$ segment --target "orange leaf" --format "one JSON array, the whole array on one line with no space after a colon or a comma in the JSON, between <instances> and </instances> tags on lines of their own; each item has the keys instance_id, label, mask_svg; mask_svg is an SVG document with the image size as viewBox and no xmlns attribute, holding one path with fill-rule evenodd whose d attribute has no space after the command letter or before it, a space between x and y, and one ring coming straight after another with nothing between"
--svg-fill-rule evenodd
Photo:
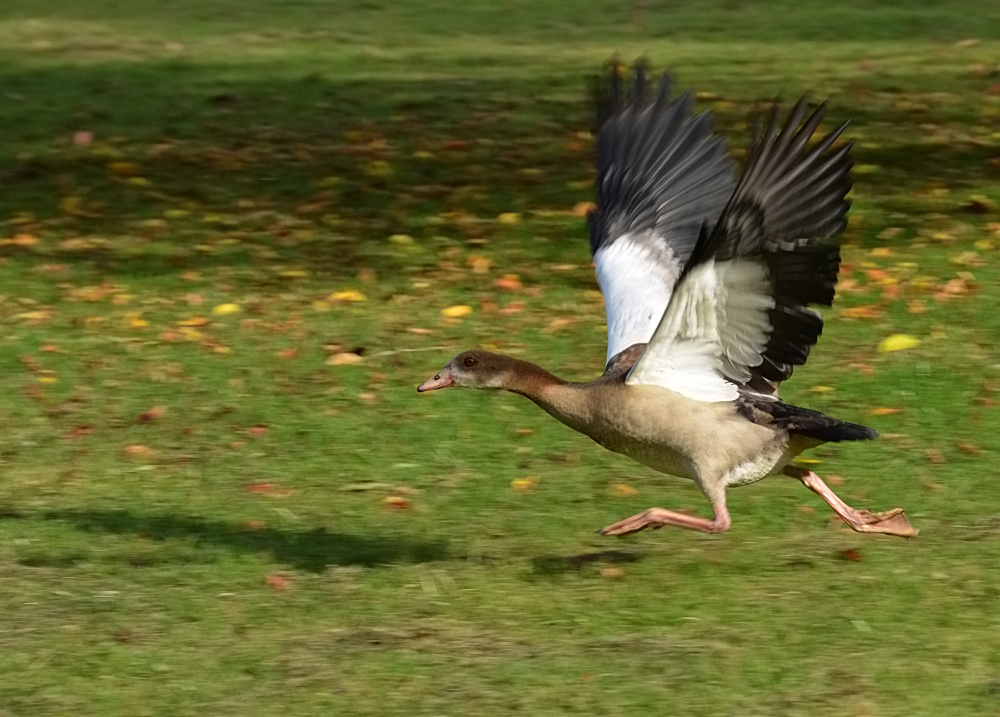
<instances>
[{"instance_id":1,"label":"orange leaf","mask_svg":"<svg viewBox=\"0 0 1000 717\"><path fill-rule=\"evenodd\" d=\"M897 408L885 407L876 407L871 409L870 415L877 416L895 415L901 412L901 409Z\"/></svg>"},{"instance_id":2,"label":"orange leaf","mask_svg":"<svg viewBox=\"0 0 1000 717\"><path fill-rule=\"evenodd\" d=\"M407 509L411 508L411 503L405 498L393 495L385 497L381 502L387 507L393 509Z\"/></svg>"},{"instance_id":3,"label":"orange leaf","mask_svg":"<svg viewBox=\"0 0 1000 717\"><path fill-rule=\"evenodd\" d=\"M246 429L245 431L246 435L252 438L260 438L264 436L269 432L269 428L266 426L261 424L257 424Z\"/></svg>"},{"instance_id":4,"label":"orange leaf","mask_svg":"<svg viewBox=\"0 0 1000 717\"><path fill-rule=\"evenodd\" d=\"M846 309L841 312L841 316L845 318L862 319L876 319L882 316L883 311L879 306L873 305L862 305L864 306L851 307Z\"/></svg>"},{"instance_id":5,"label":"orange leaf","mask_svg":"<svg viewBox=\"0 0 1000 717\"><path fill-rule=\"evenodd\" d=\"M504 290L517 290L522 288L522 284L517 274L507 274L497 279L494 283L494 287Z\"/></svg>"},{"instance_id":6,"label":"orange leaf","mask_svg":"<svg viewBox=\"0 0 1000 717\"><path fill-rule=\"evenodd\" d=\"M274 574L276 575L271 575L266 578L266 585L273 590L278 591L285 591L292 585L288 579L280 575Z\"/></svg>"}]
</instances>

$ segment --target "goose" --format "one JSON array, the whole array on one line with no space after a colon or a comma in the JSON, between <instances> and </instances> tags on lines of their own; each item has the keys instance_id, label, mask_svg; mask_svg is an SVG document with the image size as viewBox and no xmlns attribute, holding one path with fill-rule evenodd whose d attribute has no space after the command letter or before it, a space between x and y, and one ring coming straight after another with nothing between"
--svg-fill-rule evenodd
<instances>
[{"instance_id":1,"label":"goose","mask_svg":"<svg viewBox=\"0 0 1000 717\"><path fill-rule=\"evenodd\" d=\"M814 140L825 113L825 102L810 113L804 96L780 123L780 105L774 103L762 132L756 125L744 168L738 179L724 139L713 133L709 112L694 115L691 89L672 100L670 75L663 75L654 92L641 65L629 79L617 67L597 84L597 204L588 217L596 277L606 303L608 342L605 372L591 382L569 382L528 361L482 350L463 351L417 389L421 393L452 387L504 390L524 395L563 424L656 471L693 480L711 505L711 519L656 506L602 528L601 535L620 536L670 526L717 534L731 527L725 491L777 474L794 478L816 493L853 531L911 537L918 535L901 508L877 512L850 507L815 473L790 463L801 453L825 443L877 439L875 430L781 401L778 386L805 362L823 327L823 317L809 305L831 306L840 263L839 236L847 222L851 142L837 142L848 124Z\"/></svg>"}]
</instances>

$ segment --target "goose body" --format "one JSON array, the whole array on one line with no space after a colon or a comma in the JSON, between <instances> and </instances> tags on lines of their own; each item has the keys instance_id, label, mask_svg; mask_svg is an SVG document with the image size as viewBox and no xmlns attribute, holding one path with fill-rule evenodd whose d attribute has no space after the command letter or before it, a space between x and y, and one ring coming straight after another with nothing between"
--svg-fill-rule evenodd
<instances>
[{"instance_id":1,"label":"goose body","mask_svg":"<svg viewBox=\"0 0 1000 717\"><path fill-rule=\"evenodd\" d=\"M788 465L800 452L829 441L869 440L877 437L873 430L780 401L777 389L806 358L822 329L822 316L808 305L832 303L840 258L837 237L846 224L850 144L836 144L844 126L814 141L825 110L822 105L809 116L803 99L780 125L776 105L763 134L756 135L739 181L723 140L712 132L708 113L691 117L691 91L670 102L667 76L650 100L642 67L628 89L616 69L598 89L598 203L590 218L592 252L608 315L608 348L605 374L588 383L567 382L532 363L481 350L464 351L417 389L422 392L453 386L508 390L525 395L553 417L604 447L660 472L693 479L714 508L711 520L655 507L604 528L605 535L624 535L649 527L669 525L721 533L730 526L725 490L778 474L795 477L819 495L855 530L911 537L917 534L900 508L879 514L849 507L814 473Z\"/></svg>"}]
</instances>

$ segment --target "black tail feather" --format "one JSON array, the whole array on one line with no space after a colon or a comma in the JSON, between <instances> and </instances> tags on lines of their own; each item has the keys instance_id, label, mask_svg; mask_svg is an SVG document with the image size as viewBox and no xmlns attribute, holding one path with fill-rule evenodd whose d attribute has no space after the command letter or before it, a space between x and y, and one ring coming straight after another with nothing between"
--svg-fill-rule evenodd
<instances>
[{"instance_id":1,"label":"black tail feather","mask_svg":"<svg viewBox=\"0 0 1000 717\"><path fill-rule=\"evenodd\" d=\"M791 405L778 400L765 398L744 392L737 403L740 413L755 423L783 429L792 434L805 436L825 442L860 441L878 439L878 433L872 429L862 425L843 421L814 410Z\"/></svg>"}]
</instances>

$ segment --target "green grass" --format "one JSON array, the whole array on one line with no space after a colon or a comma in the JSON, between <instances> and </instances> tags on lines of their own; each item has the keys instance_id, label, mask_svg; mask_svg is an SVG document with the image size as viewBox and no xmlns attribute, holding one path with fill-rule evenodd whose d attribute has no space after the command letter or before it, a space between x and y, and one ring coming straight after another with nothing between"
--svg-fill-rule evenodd
<instances>
[{"instance_id":1,"label":"green grass","mask_svg":"<svg viewBox=\"0 0 1000 717\"><path fill-rule=\"evenodd\" d=\"M449 714L917 715L994 714L1000 707L1000 494L993 460L1000 448L1000 170L997 11L981 4L741 2L455 3L177 0L6 0L0 14L0 222L0 320L0 715ZM885 441L817 449L818 472L843 476L842 495L861 508L905 507L922 536L910 542L851 534L802 486L778 478L729 494L734 527L721 537L667 530L609 542L594 529L651 505L708 510L695 488L603 451L515 396L453 391L417 397L413 388L460 349L482 344L538 361L567 378L587 379L602 370L605 328L582 220L570 210L593 197L586 80L613 54L647 57L697 88L737 150L746 146L748 113L776 95L830 97L830 123L852 118L858 166L842 291L814 357L785 388L786 399L877 427ZM327 366L328 345L365 350L362 364ZM897 332L920 338L919 347L879 354L878 341ZM346 304L326 297L352 288L367 300ZM522 290L494 288L503 274L518 274ZM468 304L470 316L447 321L442 308ZM535 488L515 491L510 482L533 475ZM239 304L239 313L212 315L219 304Z\"/></svg>"}]
</instances>

